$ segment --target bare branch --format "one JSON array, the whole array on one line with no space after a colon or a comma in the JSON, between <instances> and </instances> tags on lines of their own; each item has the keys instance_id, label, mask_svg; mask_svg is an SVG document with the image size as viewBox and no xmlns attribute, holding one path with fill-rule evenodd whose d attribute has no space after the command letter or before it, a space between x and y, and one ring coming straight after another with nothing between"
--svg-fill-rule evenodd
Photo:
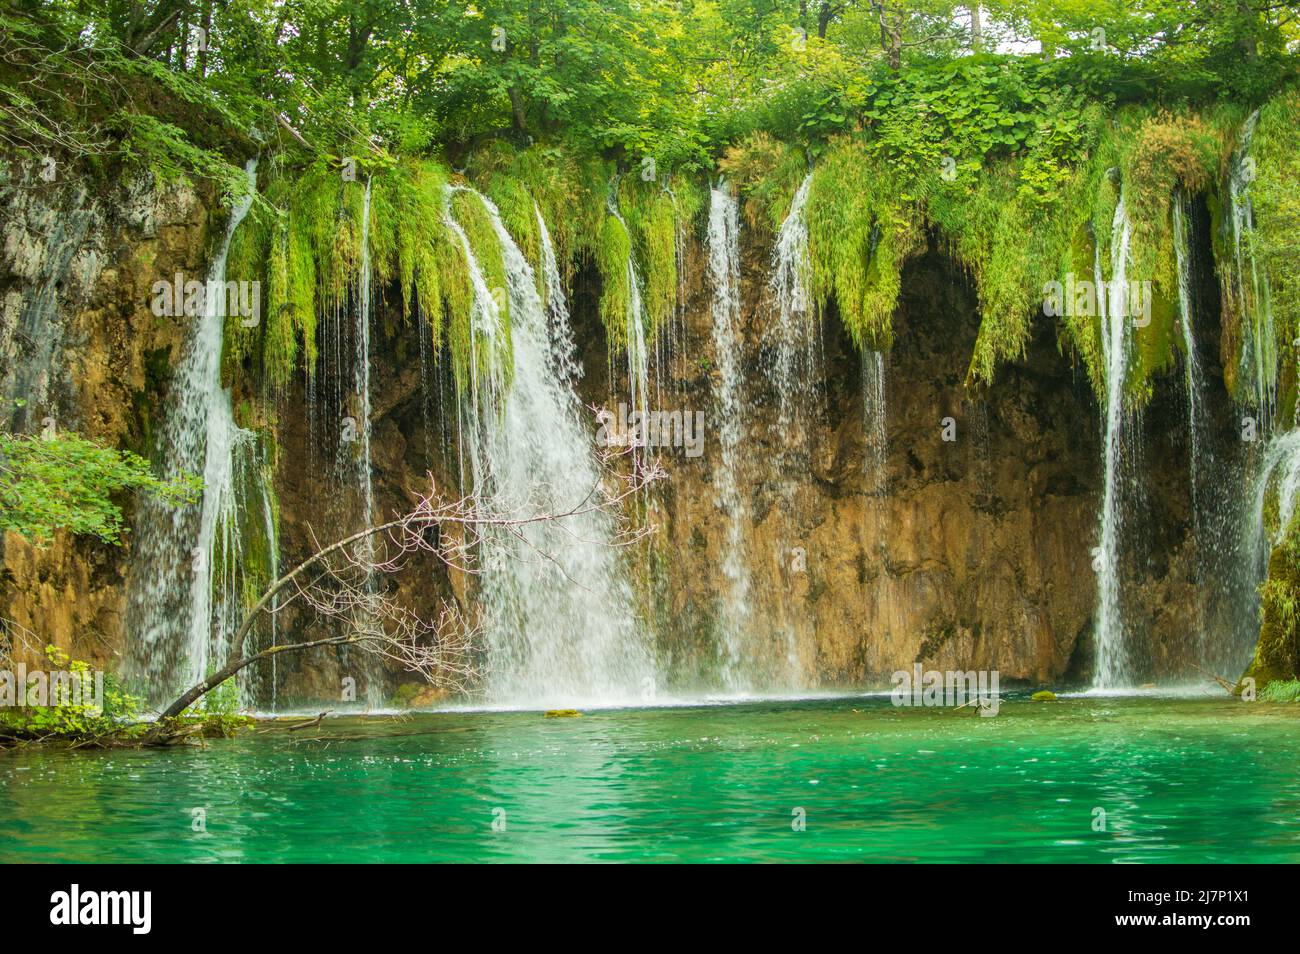
<instances>
[{"instance_id":1,"label":"bare branch","mask_svg":"<svg viewBox=\"0 0 1300 954\"><path fill-rule=\"evenodd\" d=\"M391 521L359 531L321 548L309 526L315 553L275 581L247 613L233 639L230 659L220 671L187 690L160 713L161 724L183 713L201 697L248 666L279 654L329 646L352 646L420 675L433 684L461 691L471 688L483 677L478 626L468 621L457 603L442 601L435 617L427 618L387 593L377 584L381 578L399 576L415 555L429 555L448 569L471 575L478 573L477 555L490 534L504 534L523 544L539 561L549 561L564 572L555 555L524 530L542 524L559 528L570 541L587 541L572 525L593 514L601 514L613 529L609 539L598 542L617 548L629 546L653 531L653 527L632 525L621 505L665 474L657 462L640 459L631 447L602 453L596 482L571 505L557 509L539 510L535 500L503 507L499 501L470 495L453 501L441 501L431 474L427 491L417 494L413 508ZM279 613L294 603L306 607L318 619L343 626L342 634L271 647L243 656L246 639L263 612ZM553 500L561 495L559 488L541 488L535 497ZM614 465L620 456L632 460L625 473Z\"/></svg>"}]
</instances>

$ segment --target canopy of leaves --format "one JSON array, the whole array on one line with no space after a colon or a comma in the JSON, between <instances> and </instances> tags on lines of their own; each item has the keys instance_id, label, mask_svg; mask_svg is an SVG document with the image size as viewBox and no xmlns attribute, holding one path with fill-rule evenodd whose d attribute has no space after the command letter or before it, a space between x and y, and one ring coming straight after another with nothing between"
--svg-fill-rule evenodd
<instances>
[{"instance_id":1,"label":"canopy of leaves","mask_svg":"<svg viewBox=\"0 0 1300 954\"><path fill-rule=\"evenodd\" d=\"M190 503L198 497L202 482L193 476L167 481L154 477L147 462L135 454L104 447L70 432L49 437L0 434L0 531L13 531L36 543L47 540L58 530L95 536L105 543L120 544L123 525L122 511L113 498L128 491L156 494L172 504Z\"/></svg>"}]
</instances>

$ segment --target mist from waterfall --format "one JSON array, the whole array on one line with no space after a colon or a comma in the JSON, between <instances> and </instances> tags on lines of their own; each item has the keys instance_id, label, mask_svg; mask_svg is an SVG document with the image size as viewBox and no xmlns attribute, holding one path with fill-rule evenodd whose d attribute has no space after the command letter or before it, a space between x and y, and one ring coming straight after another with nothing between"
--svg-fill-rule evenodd
<instances>
[{"instance_id":1,"label":"mist from waterfall","mask_svg":"<svg viewBox=\"0 0 1300 954\"><path fill-rule=\"evenodd\" d=\"M567 511L583 503L596 485L600 474L593 447L594 421L589 428L571 382L570 333L562 288L543 255L544 281L549 301L543 303L535 273L505 228L493 202L471 189L449 188L444 218L465 256L473 290L471 379L462 403L461 428L465 479L478 506L493 514L521 516ZM617 549L610 546L614 531L606 514L589 512L556 524L538 523L519 528L519 533L490 532L481 549L478 582L487 659L484 690L489 703L523 708L637 703L653 697L658 682L655 660L647 629L634 617L634 595ZM482 202L500 244L508 284L501 299L509 308L509 336L504 333L504 318L466 234L455 218L450 200L454 192L466 192Z\"/></svg>"},{"instance_id":2,"label":"mist from waterfall","mask_svg":"<svg viewBox=\"0 0 1300 954\"><path fill-rule=\"evenodd\" d=\"M247 553L258 533L263 547L275 547L274 513L269 504L267 464L258 434L235 425L230 393L220 383L226 304L220 295L208 294L170 383L159 450L163 475L202 474L204 486L200 505L170 506L149 495L141 499L136 524L127 631L133 634L127 671L139 681L151 702L163 702L204 677L212 667L224 664L230 640L242 617ZM256 187L256 159L246 164L247 192L238 196L207 276L207 289L223 288L231 238L252 205Z\"/></svg>"}]
</instances>

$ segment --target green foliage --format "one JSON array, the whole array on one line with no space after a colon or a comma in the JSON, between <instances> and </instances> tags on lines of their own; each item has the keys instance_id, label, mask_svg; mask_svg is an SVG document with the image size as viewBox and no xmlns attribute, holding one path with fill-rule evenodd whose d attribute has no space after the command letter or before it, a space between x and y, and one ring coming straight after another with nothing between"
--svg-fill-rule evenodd
<instances>
[{"instance_id":1,"label":"green foliage","mask_svg":"<svg viewBox=\"0 0 1300 954\"><path fill-rule=\"evenodd\" d=\"M347 303L360 285L365 182L360 173L355 181L345 180L337 163L323 158L300 170L275 169L265 189L265 202L253 210L233 236L227 271L231 280L264 280L264 321L250 330L231 322L227 328L227 362L233 365L247 355L260 355L264 382L274 390L284 387L300 361L310 368L316 360L316 328L321 312ZM443 221L443 190L448 180L441 165L427 160L409 159L382 166L372 173L369 240L374 288L381 289L389 282L397 283L402 311L409 313L417 306L438 339L444 321L444 290L438 250L450 240Z\"/></svg>"},{"instance_id":2,"label":"green foliage","mask_svg":"<svg viewBox=\"0 0 1300 954\"><path fill-rule=\"evenodd\" d=\"M1193 195L1207 190L1218 171L1222 140L1197 113L1144 113L1135 111L1125 116L1118 134L1122 139L1120 174L1131 231L1128 280L1149 283L1151 302L1150 322L1134 329L1134 349L1126 388L1133 399L1139 402L1149 397L1151 376L1172 364L1176 348L1179 293L1173 224L1173 204L1179 195Z\"/></svg>"},{"instance_id":3,"label":"green foliage","mask_svg":"<svg viewBox=\"0 0 1300 954\"><path fill-rule=\"evenodd\" d=\"M1255 679L1257 686L1264 688L1276 682L1290 682L1300 677L1300 518L1293 518L1284 535L1270 555L1267 578L1260 588L1261 602L1261 631L1253 660L1244 675Z\"/></svg>"},{"instance_id":4,"label":"green foliage","mask_svg":"<svg viewBox=\"0 0 1300 954\"><path fill-rule=\"evenodd\" d=\"M237 236L231 268L266 276L265 321L257 329L230 328L227 371L252 356L270 390L281 389L296 365L313 363L317 316L345 301L357 283L361 182L340 182L340 159L355 158L373 182L371 246L379 294L396 282L404 313L414 308L448 344L462 385L469 365L472 300L463 248L444 226L442 186L458 167L495 203L507 228L534 265L540 258L539 208L548 224L565 279L584 257L596 263L603 278L601 313L616 345L625 333L631 262L641 279L651 331L676 307L679 242L695 219L702 181L715 163L741 191L749 225L776 228L812 158L820 163L812 204L813 286L822 305L834 301L855 342L885 346L902 267L932 225L976 280L983 317L969 380L989 381L1000 363L1022 354L1044 281L1090 271L1090 250L1109 263L1110 219L1122 188L1134 225L1131 279L1153 283L1155 321L1138 331L1127 393L1139 403L1174 357L1177 296L1170 237L1170 203L1177 192L1206 192L1221 171L1224 130L1197 119L1206 100L1226 93L1244 103L1264 101L1294 69L1297 31L1288 12L1259 0L1208 8L1189 18L1183 4L1146 0L1125 5L1011 0L983 7L991 36L1038 41L1046 55L992 53L967 30L968 5L932 0L901 4L627 0L486 0L468 7L327 0L234 0L212 8L213 51L195 51L181 34L194 23L160 3L133 10L115 0L44 0L22 15L3 13L9 44L0 60L0 135L25 148L76 141L90 156L122 156L164 178L186 175L235 183L233 152L249 153L253 126L270 160L264 175L266 200ZM1280 96L1262 113L1259 254L1278 287L1280 331L1295 329L1300 292L1294 291L1292 107ZM1060 332L1100 385L1096 320L1066 315ZM476 259L493 272L496 259L477 213L457 202ZM658 170L654 184L624 174L616 199L627 230L606 212L607 184L615 170L640 169L650 160ZM1228 344L1241 337L1227 321Z\"/></svg>"},{"instance_id":5,"label":"green foliage","mask_svg":"<svg viewBox=\"0 0 1300 954\"><path fill-rule=\"evenodd\" d=\"M1300 678L1290 680L1276 680L1265 686L1257 695L1258 701L1273 703L1293 703L1300 702Z\"/></svg>"},{"instance_id":6,"label":"green foliage","mask_svg":"<svg viewBox=\"0 0 1300 954\"><path fill-rule=\"evenodd\" d=\"M1030 333L1030 321L1042 306L1044 284L1059 278L1062 271L1062 250L1069 236L1062 234L1070 221L1062 213L1060 201L1048 203L1040 192L1023 192L1016 165L1007 161L979 174L973 184L960 177L937 188L926 206L930 220L939 226L957 260L969 271L976 285L982 318L969 372L970 380L990 384L1000 362L1021 358Z\"/></svg>"},{"instance_id":7,"label":"green foliage","mask_svg":"<svg viewBox=\"0 0 1300 954\"><path fill-rule=\"evenodd\" d=\"M1253 143L1256 175L1250 186L1250 196L1255 212L1255 227L1250 236L1257 261L1268 281L1268 302L1277 340L1284 343L1300 340L1300 190L1296 187L1300 179L1300 91L1292 86L1270 100L1261 108ZM1283 408L1294 408L1296 401L1296 352L1292 346L1282 350L1284 388L1279 400Z\"/></svg>"},{"instance_id":8,"label":"green foliage","mask_svg":"<svg viewBox=\"0 0 1300 954\"><path fill-rule=\"evenodd\" d=\"M677 262L677 204L673 194L657 183L644 183L626 176L621 183L619 204L624 214L628 228L634 237L634 253L643 285L643 296L648 336L653 336L654 330L671 318L676 305L678 283Z\"/></svg>"},{"instance_id":9,"label":"green foliage","mask_svg":"<svg viewBox=\"0 0 1300 954\"><path fill-rule=\"evenodd\" d=\"M811 269L811 294L822 308L833 298L842 321L856 346L882 350L892 344L892 317L900 289L903 263L924 243L923 222L917 204L906 195L906 187L892 167L878 162L860 142L846 137L833 143L816 166L807 204Z\"/></svg>"},{"instance_id":10,"label":"green foliage","mask_svg":"<svg viewBox=\"0 0 1300 954\"><path fill-rule=\"evenodd\" d=\"M756 132L729 146L719 162L719 169L743 196L746 220L750 227L776 232L787 213L800 184L807 173L807 160L801 150L779 142L764 132Z\"/></svg>"},{"instance_id":11,"label":"green foliage","mask_svg":"<svg viewBox=\"0 0 1300 954\"><path fill-rule=\"evenodd\" d=\"M105 543L120 544L123 525L121 510L112 497L125 492L140 492L158 495L172 506L196 501L202 485L199 478L186 475L169 481L154 477L147 462L131 452L109 449L73 433L61 433L48 437L0 434L0 530L14 531L37 543L48 540L57 530L93 535Z\"/></svg>"},{"instance_id":12,"label":"green foliage","mask_svg":"<svg viewBox=\"0 0 1300 954\"><path fill-rule=\"evenodd\" d=\"M240 187L240 163L231 161L217 146L236 140L247 146L244 132L252 118L247 98L220 96L193 76L173 70L161 61L135 55L114 31L87 31L81 15L60 16L62 4L44 4L48 9L25 14L0 10L0 142L16 152L40 159L50 155L100 175L119 175L121 164L163 180L208 180L228 192Z\"/></svg>"},{"instance_id":13,"label":"green foliage","mask_svg":"<svg viewBox=\"0 0 1300 954\"><path fill-rule=\"evenodd\" d=\"M112 673L97 673L88 663L74 659L54 645L47 645L44 650L52 671L70 674L77 686L70 698L79 698L81 704L63 704L54 697L55 690L51 687L46 701L52 704L0 708L0 736L78 741L95 739L111 735L131 734L133 722L138 719L143 707L143 700L129 693ZM93 693L97 678L102 681L102 700L87 699L87 692ZM18 695L28 690L28 686L14 686Z\"/></svg>"},{"instance_id":14,"label":"green foliage","mask_svg":"<svg viewBox=\"0 0 1300 954\"><path fill-rule=\"evenodd\" d=\"M632 247L631 235L625 223L617 216L610 214L604 217L594 251L594 257L602 278L602 291L599 305L600 317L607 331L610 350L627 346L627 325L633 290L632 286L633 276L630 266Z\"/></svg>"}]
</instances>

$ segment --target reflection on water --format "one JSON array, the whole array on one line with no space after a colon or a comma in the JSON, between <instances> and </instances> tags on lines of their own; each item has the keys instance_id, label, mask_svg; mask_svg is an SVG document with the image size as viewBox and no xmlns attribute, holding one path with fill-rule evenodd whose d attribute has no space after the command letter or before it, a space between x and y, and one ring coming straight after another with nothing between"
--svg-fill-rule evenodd
<instances>
[{"instance_id":1,"label":"reflection on water","mask_svg":"<svg viewBox=\"0 0 1300 954\"><path fill-rule=\"evenodd\" d=\"M546 719L537 713L449 712L398 719L337 719L309 739L275 729L191 749L97 752L27 750L0 754L0 861L869 860L1001 861L1300 861L1300 708L1205 699L1074 697L1050 705L1008 698L995 719L964 711L892 707L886 698L874 697L594 712L580 718ZM206 810L206 832L193 831L194 808ZM796 808L806 813L806 831L791 829ZM1095 808L1105 810L1106 831L1094 831Z\"/></svg>"}]
</instances>

